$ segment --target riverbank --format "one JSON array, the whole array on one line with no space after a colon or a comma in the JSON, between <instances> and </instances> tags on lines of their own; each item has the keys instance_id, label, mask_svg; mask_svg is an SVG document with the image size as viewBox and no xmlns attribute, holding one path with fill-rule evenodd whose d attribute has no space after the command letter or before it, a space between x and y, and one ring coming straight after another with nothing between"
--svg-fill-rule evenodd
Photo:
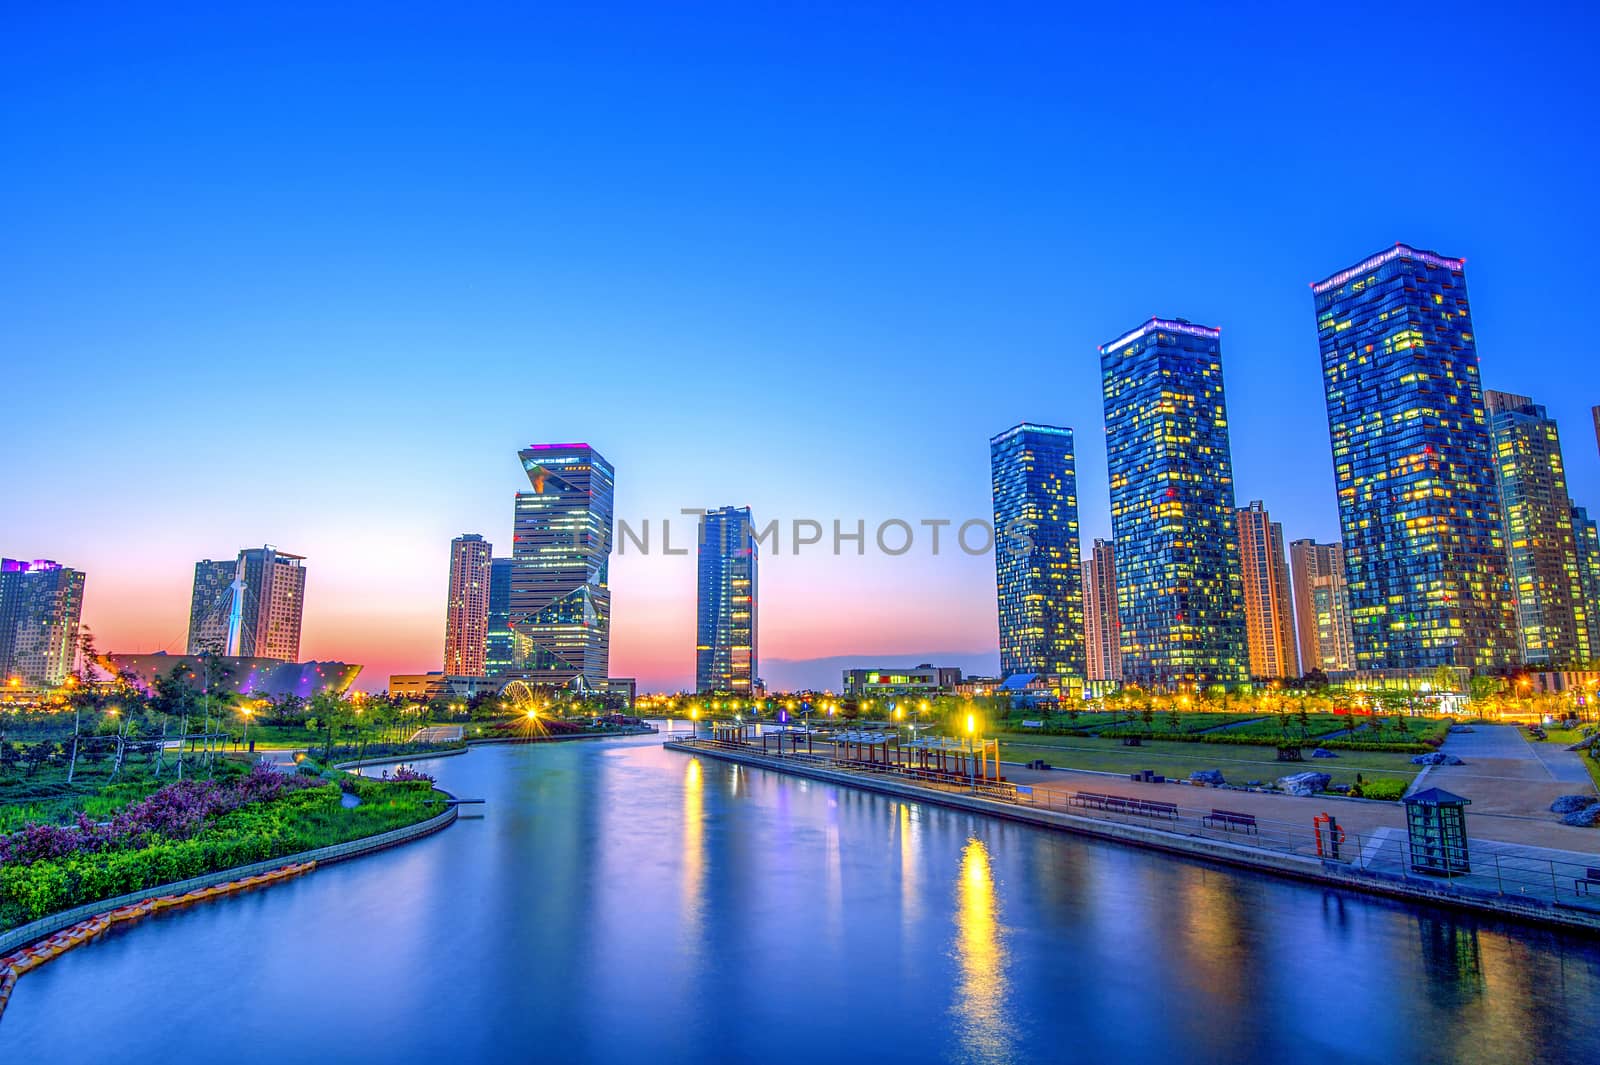
<instances>
[{"instance_id":1,"label":"riverbank","mask_svg":"<svg viewBox=\"0 0 1600 1065\"><path fill-rule=\"evenodd\" d=\"M1295 827L1253 823L1247 831L1207 822L1206 811L1175 809L1155 827L1146 816L1090 816L1087 808L1071 805L1059 809L1032 803L1033 789L1019 788L1018 801L986 797L963 790L926 786L883 774L836 768L825 758L787 755L778 758L708 741L667 740L663 747L922 802L927 802L1039 826L1403 900L1450 906L1492 915L1600 934L1600 907L1582 904L1575 885L1585 868L1575 863L1526 857L1536 848L1504 848L1473 840L1479 863L1492 858L1493 870L1443 881L1410 873L1403 838L1387 834L1340 834L1337 847L1332 837L1297 840ZM1055 802L1055 794L1043 791L1041 801Z\"/></svg>"}]
</instances>

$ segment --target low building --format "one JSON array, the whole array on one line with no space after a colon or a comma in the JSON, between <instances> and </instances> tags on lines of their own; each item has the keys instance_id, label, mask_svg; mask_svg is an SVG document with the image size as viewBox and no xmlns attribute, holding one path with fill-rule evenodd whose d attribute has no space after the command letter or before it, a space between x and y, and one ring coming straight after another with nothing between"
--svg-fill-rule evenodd
<instances>
[{"instance_id":1,"label":"low building","mask_svg":"<svg viewBox=\"0 0 1600 1065\"><path fill-rule=\"evenodd\" d=\"M276 659L257 657L217 656L218 675L212 691L276 699L291 695L306 698L321 694L341 695L347 692L363 666L332 661L286 662ZM196 689L205 687L205 657L198 655L174 655L158 652L151 654L109 654L100 657L101 667L112 673L130 676L136 685L149 692L158 678L170 676L177 670Z\"/></svg>"},{"instance_id":2,"label":"low building","mask_svg":"<svg viewBox=\"0 0 1600 1065\"><path fill-rule=\"evenodd\" d=\"M952 693L969 698L989 696L1002 684L1000 678L989 676L966 676L953 686Z\"/></svg>"},{"instance_id":3,"label":"low building","mask_svg":"<svg viewBox=\"0 0 1600 1065\"><path fill-rule=\"evenodd\" d=\"M483 693L498 691L501 681L483 676L457 675L436 671L420 674L404 674L390 675L388 689L390 694L409 698L426 700L440 698L471 698Z\"/></svg>"},{"instance_id":4,"label":"low building","mask_svg":"<svg viewBox=\"0 0 1600 1065\"><path fill-rule=\"evenodd\" d=\"M952 691L962 680L960 667L937 667L925 663L913 668L902 667L851 669L843 671L843 688L846 696L863 696Z\"/></svg>"},{"instance_id":5,"label":"low building","mask_svg":"<svg viewBox=\"0 0 1600 1065\"><path fill-rule=\"evenodd\" d=\"M622 697L625 706L632 707L636 701L637 693L637 679L629 677L612 677L607 679L605 691L608 695Z\"/></svg>"}]
</instances>

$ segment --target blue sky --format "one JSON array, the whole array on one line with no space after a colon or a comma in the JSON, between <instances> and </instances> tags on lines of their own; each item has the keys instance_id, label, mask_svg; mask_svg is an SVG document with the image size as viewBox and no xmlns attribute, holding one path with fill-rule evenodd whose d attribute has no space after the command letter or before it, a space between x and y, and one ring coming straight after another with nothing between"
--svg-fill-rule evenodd
<instances>
[{"instance_id":1,"label":"blue sky","mask_svg":"<svg viewBox=\"0 0 1600 1065\"><path fill-rule=\"evenodd\" d=\"M1560 419L1575 497L1600 508L1600 463L1587 411L1600 397L1590 349L1595 206L1593 16L1486 8L1142 9L1070 15L1051 6L816 8L802 5L513 9L346 4L335 14L241 4L134 12L112 5L9 9L0 34L0 228L7 404L0 553L54 558L89 571L85 618L108 650L180 649L192 561L268 541L310 557L305 654L367 662L369 687L393 671L438 668L448 537L477 530L507 549L517 447L536 440L589 440L616 465L620 516L661 518L693 505L751 504L762 518L984 517L988 512L987 437L1025 418L1075 427L1084 538L1109 533L1097 346L1156 312L1221 326L1239 503L1262 498L1292 538L1337 533L1308 284L1398 240L1465 257L1486 385L1531 394ZM934 652L993 655L992 562L918 550L902 558L771 557L763 561L762 653L771 659ZM672 687L692 677L693 560L653 557L615 560L614 671Z\"/></svg>"}]
</instances>

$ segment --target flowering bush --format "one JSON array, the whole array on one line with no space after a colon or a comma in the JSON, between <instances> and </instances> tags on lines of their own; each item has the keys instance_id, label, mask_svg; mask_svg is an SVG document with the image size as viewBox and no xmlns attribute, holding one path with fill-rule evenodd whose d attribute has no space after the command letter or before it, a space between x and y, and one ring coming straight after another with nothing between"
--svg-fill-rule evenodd
<instances>
[{"instance_id":1,"label":"flowering bush","mask_svg":"<svg viewBox=\"0 0 1600 1065\"><path fill-rule=\"evenodd\" d=\"M424 782L430 785L435 782L435 777L407 766L401 766L390 774L387 779L396 782Z\"/></svg>"},{"instance_id":2,"label":"flowering bush","mask_svg":"<svg viewBox=\"0 0 1600 1065\"><path fill-rule=\"evenodd\" d=\"M248 773L224 784L213 780L187 780L170 784L123 809L109 820L97 823L81 812L73 824L63 826L35 823L0 839L0 867L15 863L27 863L81 853L91 854L137 846L158 839L182 840L190 838L207 822L247 804L263 802L312 785L312 781L281 774L258 764Z\"/></svg>"}]
</instances>

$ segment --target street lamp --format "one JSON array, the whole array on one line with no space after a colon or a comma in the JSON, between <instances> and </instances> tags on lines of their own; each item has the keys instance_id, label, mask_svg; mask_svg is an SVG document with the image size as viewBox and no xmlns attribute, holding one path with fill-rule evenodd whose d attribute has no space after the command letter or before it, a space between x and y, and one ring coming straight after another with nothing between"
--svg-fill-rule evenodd
<instances>
[{"instance_id":1,"label":"street lamp","mask_svg":"<svg viewBox=\"0 0 1600 1065\"><path fill-rule=\"evenodd\" d=\"M247 751L248 749L248 731L254 711L252 707L247 704L241 707L241 713L244 718L244 730L243 741Z\"/></svg>"}]
</instances>

